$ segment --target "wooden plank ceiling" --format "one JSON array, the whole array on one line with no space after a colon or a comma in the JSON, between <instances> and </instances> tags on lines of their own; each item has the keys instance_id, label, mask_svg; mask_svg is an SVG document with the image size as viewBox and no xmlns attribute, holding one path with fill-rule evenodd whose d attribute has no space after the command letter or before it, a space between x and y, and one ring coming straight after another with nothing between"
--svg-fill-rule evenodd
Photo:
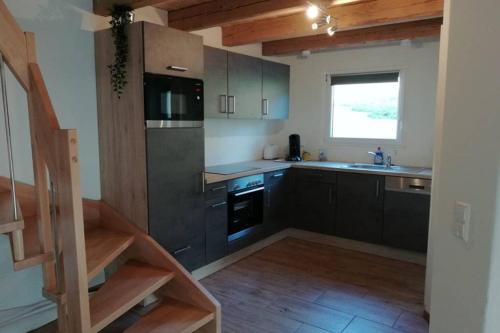
<instances>
[{"instance_id":1,"label":"wooden plank ceiling","mask_svg":"<svg viewBox=\"0 0 500 333\"><path fill-rule=\"evenodd\" d=\"M418 38L439 37L443 13L444 0L329 0L325 1L289 0L115 0L94 0L94 12L101 15L109 15L109 8L115 3L126 4L134 8L153 6L169 11L169 26L182 30L191 31L218 26L222 27L223 45L232 46L263 42L263 55L280 55L297 53L303 50L316 50ZM312 21L306 17L305 10L310 2L321 3L327 7L327 11L337 20L338 31L332 38L327 35L324 29L312 30L311 25Z\"/></svg>"}]
</instances>

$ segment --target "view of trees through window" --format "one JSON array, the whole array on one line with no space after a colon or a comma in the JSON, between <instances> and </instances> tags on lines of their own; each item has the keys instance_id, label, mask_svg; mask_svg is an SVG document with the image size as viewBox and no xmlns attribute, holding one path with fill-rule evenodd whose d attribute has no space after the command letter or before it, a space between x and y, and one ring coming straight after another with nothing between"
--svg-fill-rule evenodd
<instances>
[{"instance_id":1,"label":"view of trees through window","mask_svg":"<svg viewBox=\"0 0 500 333\"><path fill-rule=\"evenodd\" d=\"M378 82L376 83L342 84L332 85L332 118L331 137L336 138L383 139L396 140L398 135L399 111L399 82Z\"/></svg>"}]
</instances>

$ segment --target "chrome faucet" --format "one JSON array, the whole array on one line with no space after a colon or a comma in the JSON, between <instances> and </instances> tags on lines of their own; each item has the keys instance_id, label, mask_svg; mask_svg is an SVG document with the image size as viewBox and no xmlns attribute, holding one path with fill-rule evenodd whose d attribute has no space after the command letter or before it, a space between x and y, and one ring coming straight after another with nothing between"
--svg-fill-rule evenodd
<instances>
[{"instance_id":1,"label":"chrome faucet","mask_svg":"<svg viewBox=\"0 0 500 333\"><path fill-rule=\"evenodd\" d=\"M386 168L391 168L392 164L392 157L389 155L387 155L385 164Z\"/></svg>"}]
</instances>

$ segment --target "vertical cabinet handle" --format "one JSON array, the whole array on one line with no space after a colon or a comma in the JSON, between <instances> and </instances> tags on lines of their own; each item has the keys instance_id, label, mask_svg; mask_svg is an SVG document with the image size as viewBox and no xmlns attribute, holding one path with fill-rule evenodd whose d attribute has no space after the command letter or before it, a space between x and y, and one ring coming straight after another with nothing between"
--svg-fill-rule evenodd
<instances>
[{"instance_id":1,"label":"vertical cabinet handle","mask_svg":"<svg viewBox=\"0 0 500 333\"><path fill-rule=\"evenodd\" d=\"M267 99L263 99L262 102L262 115L265 116L269 115L269 100Z\"/></svg>"},{"instance_id":2,"label":"vertical cabinet handle","mask_svg":"<svg viewBox=\"0 0 500 333\"><path fill-rule=\"evenodd\" d=\"M201 186L202 193L205 193L205 172L202 171L201 174L202 188Z\"/></svg>"},{"instance_id":3,"label":"vertical cabinet handle","mask_svg":"<svg viewBox=\"0 0 500 333\"><path fill-rule=\"evenodd\" d=\"M227 95L220 95L220 113L226 113L228 112L227 103Z\"/></svg>"},{"instance_id":4,"label":"vertical cabinet handle","mask_svg":"<svg viewBox=\"0 0 500 333\"><path fill-rule=\"evenodd\" d=\"M328 196L329 194L328 202L330 206L333 202L333 191L331 186L329 187L329 191Z\"/></svg>"},{"instance_id":5,"label":"vertical cabinet handle","mask_svg":"<svg viewBox=\"0 0 500 333\"><path fill-rule=\"evenodd\" d=\"M380 195L380 180L377 180L376 185L376 194L375 192L377 199Z\"/></svg>"},{"instance_id":6,"label":"vertical cabinet handle","mask_svg":"<svg viewBox=\"0 0 500 333\"><path fill-rule=\"evenodd\" d=\"M231 114L235 114L236 112L236 100L235 96L228 96L228 102L229 100L228 107L228 113Z\"/></svg>"}]
</instances>

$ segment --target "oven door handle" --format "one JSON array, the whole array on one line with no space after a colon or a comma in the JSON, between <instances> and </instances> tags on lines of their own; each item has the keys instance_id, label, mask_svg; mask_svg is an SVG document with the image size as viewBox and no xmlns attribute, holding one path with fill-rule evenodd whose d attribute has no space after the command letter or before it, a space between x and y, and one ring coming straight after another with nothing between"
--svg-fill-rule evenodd
<instances>
[{"instance_id":1,"label":"oven door handle","mask_svg":"<svg viewBox=\"0 0 500 333\"><path fill-rule=\"evenodd\" d=\"M243 195L252 193L260 191L263 191L264 189L264 187L256 187L258 188L254 188L250 190L233 194L236 197L242 196Z\"/></svg>"}]
</instances>

